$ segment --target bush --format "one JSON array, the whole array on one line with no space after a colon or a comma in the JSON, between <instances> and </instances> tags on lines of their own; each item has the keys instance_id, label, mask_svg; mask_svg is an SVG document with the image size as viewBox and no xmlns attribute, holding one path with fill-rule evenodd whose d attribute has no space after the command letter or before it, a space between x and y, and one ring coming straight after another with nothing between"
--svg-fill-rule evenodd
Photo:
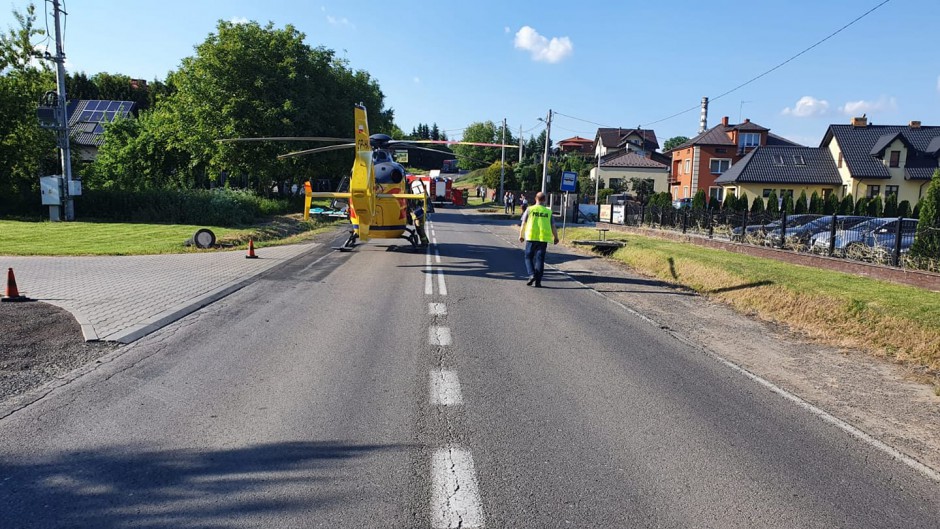
<instances>
[{"instance_id":1,"label":"bush","mask_svg":"<svg viewBox=\"0 0 940 529\"><path fill-rule=\"evenodd\" d=\"M912 218L912 212L910 202L906 200L904 200L899 203L898 208L897 216L907 218Z\"/></svg>"},{"instance_id":2,"label":"bush","mask_svg":"<svg viewBox=\"0 0 940 529\"><path fill-rule=\"evenodd\" d=\"M794 205L793 209L794 213L803 214L808 212L807 201L805 190L803 190ZM817 199L818 202L818 196Z\"/></svg>"},{"instance_id":3,"label":"bush","mask_svg":"<svg viewBox=\"0 0 940 529\"><path fill-rule=\"evenodd\" d=\"M756 196L753 201L751 206L750 213L755 214L761 214L765 212L764 202L763 198L759 196Z\"/></svg>"},{"instance_id":4,"label":"bush","mask_svg":"<svg viewBox=\"0 0 940 529\"><path fill-rule=\"evenodd\" d=\"M219 226L239 226L251 224L261 218L273 215L303 211L303 196L277 200L260 197L252 192L227 189L209 190L161 190L123 191L101 190L86 191L81 199L82 216L98 220Z\"/></svg>"},{"instance_id":5,"label":"bush","mask_svg":"<svg viewBox=\"0 0 940 529\"><path fill-rule=\"evenodd\" d=\"M748 210L749 203L748 198L746 192L742 192L740 197L737 198L736 204L735 211L742 213Z\"/></svg>"},{"instance_id":6,"label":"bush","mask_svg":"<svg viewBox=\"0 0 940 529\"><path fill-rule=\"evenodd\" d=\"M822 214L824 211L824 202L816 191L814 191L809 201L808 212L816 214Z\"/></svg>"},{"instance_id":7,"label":"bush","mask_svg":"<svg viewBox=\"0 0 940 529\"><path fill-rule=\"evenodd\" d=\"M864 197L860 197L856 202L854 208L854 214L863 216L867 215L868 211L868 199Z\"/></svg>"},{"instance_id":8,"label":"bush","mask_svg":"<svg viewBox=\"0 0 940 529\"><path fill-rule=\"evenodd\" d=\"M883 215L885 217L889 217L893 218L898 216L898 207L897 198L896 194L892 194L887 196L885 201Z\"/></svg>"},{"instance_id":9,"label":"bush","mask_svg":"<svg viewBox=\"0 0 940 529\"><path fill-rule=\"evenodd\" d=\"M829 215L837 213L839 209L840 204L838 199L834 193L830 193L824 202L823 213Z\"/></svg>"},{"instance_id":10,"label":"bush","mask_svg":"<svg viewBox=\"0 0 940 529\"><path fill-rule=\"evenodd\" d=\"M794 203L793 198L791 193L787 193L784 197L782 210L786 212L789 215L794 213Z\"/></svg>"},{"instance_id":11,"label":"bush","mask_svg":"<svg viewBox=\"0 0 940 529\"><path fill-rule=\"evenodd\" d=\"M779 201L778 197L775 191L771 191L767 199L766 212L772 216L776 216L780 213Z\"/></svg>"},{"instance_id":12,"label":"bush","mask_svg":"<svg viewBox=\"0 0 940 529\"><path fill-rule=\"evenodd\" d=\"M737 197L733 194L727 193L724 201L721 208L727 211L732 211L736 209L737 205Z\"/></svg>"},{"instance_id":13,"label":"bush","mask_svg":"<svg viewBox=\"0 0 940 529\"><path fill-rule=\"evenodd\" d=\"M696 193L693 198L692 203L692 209L697 210L704 210L706 206L707 202L705 191L700 189Z\"/></svg>"},{"instance_id":14,"label":"bush","mask_svg":"<svg viewBox=\"0 0 940 529\"><path fill-rule=\"evenodd\" d=\"M843 215L849 215L853 214L854 210L854 200L852 194L848 193L842 200L839 205L838 214Z\"/></svg>"},{"instance_id":15,"label":"bush","mask_svg":"<svg viewBox=\"0 0 940 529\"><path fill-rule=\"evenodd\" d=\"M920 210L915 241L911 249L911 256L932 259L940 259L940 168L934 174L930 185L925 196L918 205Z\"/></svg>"},{"instance_id":16,"label":"bush","mask_svg":"<svg viewBox=\"0 0 940 529\"><path fill-rule=\"evenodd\" d=\"M868 216L873 217L881 217L883 213L883 205L882 200L880 194L871 199L868 203L866 211Z\"/></svg>"}]
</instances>

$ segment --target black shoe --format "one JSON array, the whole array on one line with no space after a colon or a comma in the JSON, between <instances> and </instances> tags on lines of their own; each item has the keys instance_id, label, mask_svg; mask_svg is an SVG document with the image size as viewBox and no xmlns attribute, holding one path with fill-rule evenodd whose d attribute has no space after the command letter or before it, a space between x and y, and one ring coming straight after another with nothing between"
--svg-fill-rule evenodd
<instances>
[{"instance_id":1,"label":"black shoe","mask_svg":"<svg viewBox=\"0 0 940 529\"><path fill-rule=\"evenodd\" d=\"M541 282L535 282L535 285L533 285L537 288L542 288L542 286Z\"/></svg>"},{"instance_id":2,"label":"black shoe","mask_svg":"<svg viewBox=\"0 0 940 529\"><path fill-rule=\"evenodd\" d=\"M530 277L527 282L526 285L528 286L532 286L536 281L535 277Z\"/></svg>"}]
</instances>

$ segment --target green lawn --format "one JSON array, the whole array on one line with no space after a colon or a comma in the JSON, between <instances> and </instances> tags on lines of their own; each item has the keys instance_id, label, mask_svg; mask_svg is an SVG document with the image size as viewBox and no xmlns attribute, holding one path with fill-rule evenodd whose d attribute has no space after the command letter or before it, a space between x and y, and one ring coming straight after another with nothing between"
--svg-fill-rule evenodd
<instances>
[{"instance_id":1,"label":"green lawn","mask_svg":"<svg viewBox=\"0 0 940 529\"><path fill-rule=\"evenodd\" d=\"M694 245L629 234L613 234L609 237L627 240L627 245L612 256L646 275L691 288L701 293L728 303L745 312L756 313L764 319L781 323L828 343L865 349L940 372L940 295L926 290L828 270L789 264L784 262L700 247ZM597 235L594 229L568 229L566 240L595 239Z\"/></svg>"},{"instance_id":2,"label":"green lawn","mask_svg":"<svg viewBox=\"0 0 940 529\"><path fill-rule=\"evenodd\" d=\"M56 222L42 221L32 222L0 220L0 255L44 255L53 256L96 255L134 255L207 251L185 246L185 242L200 228L209 228L214 232L218 241L228 247L244 246L250 236L260 246L297 242L331 225L312 222L305 223L297 219L287 218L242 229L206 226L90 222Z\"/></svg>"}]
</instances>

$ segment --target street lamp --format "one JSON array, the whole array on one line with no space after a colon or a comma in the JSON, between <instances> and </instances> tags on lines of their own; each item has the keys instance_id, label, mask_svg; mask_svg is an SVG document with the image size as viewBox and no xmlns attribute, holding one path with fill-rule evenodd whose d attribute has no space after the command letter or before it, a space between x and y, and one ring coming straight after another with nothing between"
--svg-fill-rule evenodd
<instances>
[{"instance_id":1,"label":"street lamp","mask_svg":"<svg viewBox=\"0 0 940 529\"><path fill-rule=\"evenodd\" d=\"M551 108L548 113L547 121L540 118L537 119L546 123L547 127L546 129L545 146L543 157L543 170L541 191L544 195L547 191L547 170L549 151L552 114Z\"/></svg>"}]
</instances>

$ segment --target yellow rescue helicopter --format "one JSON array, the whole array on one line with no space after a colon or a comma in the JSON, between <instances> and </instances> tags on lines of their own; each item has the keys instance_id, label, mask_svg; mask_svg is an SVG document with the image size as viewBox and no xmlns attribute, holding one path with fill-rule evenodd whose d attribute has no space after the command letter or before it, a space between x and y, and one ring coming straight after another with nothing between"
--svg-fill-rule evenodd
<instances>
[{"instance_id":1,"label":"yellow rescue helicopter","mask_svg":"<svg viewBox=\"0 0 940 529\"><path fill-rule=\"evenodd\" d=\"M345 199L349 205L349 216L352 227L349 237L338 250L347 251L353 249L359 241L367 242L371 239L406 238L414 248L427 244L422 228L427 216L427 191L420 180L416 180L410 190L404 167L395 161L390 149L391 145L424 143L429 144L470 144L480 146L515 148L511 145L431 140L394 140L386 134L369 135L366 107L357 104L354 109L355 127L355 138L349 143L338 144L292 152L277 156L281 159L355 147L356 154L349 183L349 192L312 192L309 181L305 185L305 218L309 211L311 198ZM249 141L347 141L342 138L247 138L218 140L222 142ZM408 148L425 149L410 144ZM417 206L412 207L410 201Z\"/></svg>"}]
</instances>

